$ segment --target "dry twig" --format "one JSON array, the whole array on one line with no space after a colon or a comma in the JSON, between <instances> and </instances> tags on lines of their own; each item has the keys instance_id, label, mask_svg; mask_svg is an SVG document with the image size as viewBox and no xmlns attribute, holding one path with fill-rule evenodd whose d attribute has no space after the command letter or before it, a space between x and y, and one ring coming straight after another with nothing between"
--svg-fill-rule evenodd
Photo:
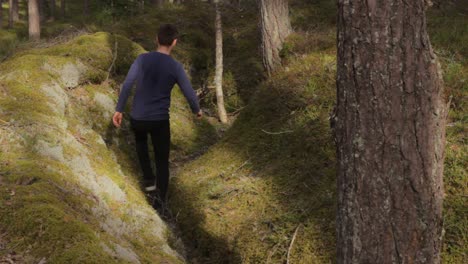
<instances>
[{"instance_id":1,"label":"dry twig","mask_svg":"<svg viewBox=\"0 0 468 264\"><path fill-rule=\"evenodd\" d=\"M293 130L289 130L277 132L270 132L263 129L262 128L262 132L267 133L265 134L276 135L288 133L292 133L294 132Z\"/></svg>"},{"instance_id":2,"label":"dry twig","mask_svg":"<svg viewBox=\"0 0 468 264\"><path fill-rule=\"evenodd\" d=\"M287 257L287 264L291 263L290 262L290 254L293 247L293 243L294 244L299 228L303 225L301 224L299 224L296 229L293 236L288 250Z\"/></svg>"},{"instance_id":3,"label":"dry twig","mask_svg":"<svg viewBox=\"0 0 468 264\"><path fill-rule=\"evenodd\" d=\"M112 63L109 68L108 71L107 77L106 78L106 82L107 82L110 76L111 71L115 64L116 58L117 60L118 52L118 44L117 40L115 40L114 51L115 49L115 54L114 54Z\"/></svg>"}]
</instances>

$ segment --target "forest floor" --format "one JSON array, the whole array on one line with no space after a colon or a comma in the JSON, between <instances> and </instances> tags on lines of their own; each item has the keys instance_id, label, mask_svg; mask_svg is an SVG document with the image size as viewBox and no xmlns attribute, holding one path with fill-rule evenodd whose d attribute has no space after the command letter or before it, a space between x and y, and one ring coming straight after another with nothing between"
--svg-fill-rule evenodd
<instances>
[{"instance_id":1,"label":"forest floor","mask_svg":"<svg viewBox=\"0 0 468 264\"><path fill-rule=\"evenodd\" d=\"M328 1L317 1L312 4L294 0L291 4L295 32L287 41L282 52L284 67L258 86L247 106L222 139L204 154L181 168L172 183L171 208L182 231L182 236L194 249L190 258L193 263L284 263L288 259L294 263L333 263L335 256L335 152L332 132L329 122L329 116L335 102L335 77L336 65L334 5ZM430 36L443 68L447 97L452 98L447 131L446 164L444 179L445 186L443 263L464 263L468 260L467 251L468 215L466 209L466 198L468 194L467 161L467 112L466 103L468 94L468 34L466 15L449 9L432 9L428 14Z\"/></svg>"},{"instance_id":2,"label":"forest floor","mask_svg":"<svg viewBox=\"0 0 468 264\"><path fill-rule=\"evenodd\" d=\"M225 84L228 112L241 112L232 116L232 123L228 126L220 125L215 118L214 95L211 89L202 100L205 110L211 116L203 121L192 120L179 93L175 95L176 103L172 106L178 114L172 121L173 141L171 164L173 178L171 183L169 224L176 237L181 237L184 245L174 237L173 247L185 252L189 263L283 263L288 259L293 263L333 263L335 251L335 149L328 117L335 102L336 45L335 36L335 6L331 1L321 0L312 2L295 0L291 2L292 23L295 30L286 43L282 52L284 67L270 78L265 80L257 47L259 43L255 11L245 6L226 11L225 42L226 65ZM448 96L452 98L447 134L446 162L444 179L446 192L444 208L445 228L443 263L466 263L468 259L468 213L466 207L468 188L466 168L468 164L467 136L468 59L468 41L467 16L450 9L433 9L428 12L429 29L432 42L442 63ZM210 8L189 7L185 8L169 8L132 20L104 26L85 25L86 31L104 30L124 35L139 43L147 50L154 49L153 36L160 21L175 23L186 31L174 56L185 64L192 75L195 89L207 89L213 77L213 31ZM46 27L45 35L50 37L50 45L64 36L58 33L69 31L71 35L84 33L77 23L55 22ZM5 49L0 54L10 54L24 32L17 30L0 34L0 42ZM127 69L119 67L112 70L115 80L114 88L121 82ZM22 43L16 51L25 51L49 43ZM126 149L126 162L132 158ZM4 241L0 233L0 252Z\"/></svg>"}]
</instances>

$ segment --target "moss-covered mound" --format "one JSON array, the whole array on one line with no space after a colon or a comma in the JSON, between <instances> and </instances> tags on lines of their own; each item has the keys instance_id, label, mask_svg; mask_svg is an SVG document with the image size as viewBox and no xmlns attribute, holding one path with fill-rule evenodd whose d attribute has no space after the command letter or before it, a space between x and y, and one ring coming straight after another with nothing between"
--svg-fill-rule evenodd
<instances>
[{"instance_id":1,"label":"moss-covered mound","mask_svg":"<svg viewBox=\"0 0 468 264\"><path fill-rule=\"evenodd\" d=\"M195 241L196 257L202 259L201 263L266 263L281 263L286 260L292 237L297 228L296 239L290 251L290 260L294 263L325 263L332 258L334 242L334 149L328 122L328 114L334 102L334 82L335 60L332 50L312 54L289 65L288 70L277 74L262 86L252 102L220 143L199 159L184 168L175 180L173 206L188 242Z\"/></svg>"},{"instance_id":2,"label":"moss-covered mound","mask_svg":"<svg viewBox=\"0 0 468 264\"><path fill-rule=\"evenodd\" d=\"M170 246L169 241L175 241L167 227L147 202L138 185L139 173L137 161L131 145L133 138L127 121L119 131L112 126L111 119L120 87L109 77L109 73L124 74L136 56L144 51L140 46L122 37L100 32L90 35L83 35L67 43L43 49L37 49L21 52L0 65L0 256L6 256L19 262L36 263L43 259L50 263L176 263L183 262L183 258ZM183 98L176 92L172 110L173 143L180 152L190 152L202 134L206 137L207 133L197 133L197 128Z\"/></svg>"},{"instance_id":3,"label":"moss-covered mound","mask_svg":"<svg viewBox=\"0 0 468 264\"><path fill-rule=\"evenodd\" d=\"M288 257L291 263L333 263L335 256L335 150L328 117L335 100L335 77L336 65L334 31L325 25L334 25L319 10L328 10L327 4L309 12L299 12L293 23L298 31L290 37L283 51L285 67L259 88L248 107L244 111L224 138L204 155L181 170L173 185L172 209L187 241L196 249L190 255L200 263L285 263ZM443 263L466 263L468 224L467 220L466 199L468 193L466 127L467 116L466 101L468 89L468 66L464 57L466 45L466 31L451 30L452 34L448 37L446 30L459 26L460 17L451 18L445 17L447 28L432 24L441 19L442 13L432 12L430 19L431 36L440 55L444 70L448 94L453 96L447 134L446 164L444 177L446 193L444 206L445 232L443 255ZM322 27L305 29L314 20ZM446 47L447 39L458 42ZM306 25L297 25L301 21L308 21Z\"/></svg>"}]
</instances>

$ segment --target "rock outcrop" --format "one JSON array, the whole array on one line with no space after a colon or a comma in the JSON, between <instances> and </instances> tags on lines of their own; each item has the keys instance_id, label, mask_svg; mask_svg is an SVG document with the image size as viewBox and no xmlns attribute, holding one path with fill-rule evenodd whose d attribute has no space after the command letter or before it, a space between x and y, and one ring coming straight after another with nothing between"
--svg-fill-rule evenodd
<instances>
[{"instance_id":1,"label":"rock outcrop","mask_svg":"<svg viewBox=\"0 0 468 264\"><path fill-rule=\"evenodd\" d=\"M98 33L91 35L83 35L67 43L43 49L30 50L16 55L0 65L0 235L4 246L1 250L8 253L14 247L15 254L22 255L22 261L36 263L44 259L49 263L181 263L185 260L171 245L170 240L175 241L169 229L147 202L145 197L138 187L138 167L131 146L132 138L127 122L120 131L112 126L111 119L119 89L115 82L108 79L108 72L127 69L136 56L144 51L141 47L125 38L104 33ZM187 108L176 110L175 116L181 118Z\"/></svg>"}]
</instances>

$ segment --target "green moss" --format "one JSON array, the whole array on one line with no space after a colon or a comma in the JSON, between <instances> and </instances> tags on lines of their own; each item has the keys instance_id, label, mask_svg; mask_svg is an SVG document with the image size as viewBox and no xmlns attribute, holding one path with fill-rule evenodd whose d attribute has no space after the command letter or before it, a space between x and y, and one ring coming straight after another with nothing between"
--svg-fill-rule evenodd
<instances>
[{"instance_id":1,"label":"green moss","mask_svg":"<svg viewBox=\"0 0 468 264\"><path fill-rule=\"evenodd\" d=\"M468 249L468 238L466 234L468 233L468 211L466 207L466 197L468 193L468 176L465 169L468 165L468 146L466 140L468 113L466 105L466 99L468 96L468 65L447 58L443 58L444 79L448 91L447 92L452 98L448 120L447 137L444 179L445 191L446 196L444 200L444 227L445 231L443 255L443 263L463 263L467 257L466 253Z\"/></svg>"},{"instance_id":2,"label":"green moss","mask_svg":"<svg viewBox=\"0 0 468 264\"><path fill-rule=\"evenodd\" d=\"M466 16L456 11L451 6L446 9L430 9L428 15L428 28L432 42L442 64L447 97L451 100L447 131L446 153L444 172L445 197L444 202L444 228L445 232L442 259L444 263L466 263L468 247L468 212L466 206L466 197L468 193L468 177L466 170L468 163L468 151L466 139L468 114L466 99L468 95L468 50L466 44L468 40L468 31L466 27Z\"/></svg>"},{"instance_id":3,"label":"green moss","mask_svg":"<svg viewBox=\"0 0 468 264\"><path fill-rule=\"evenodd\" d=\"M254 263L264 261L269 257L273 263L283 261L296 226L300 224L306 226L300 235L307 238L293 257L297 260L309 260L313 263L322 263L332 258L334 241L333 221L334 209L334 150L328 125L327 117L334 100L334 70L328 70L334 59L327 53L315 53L288 66L288 72L281 72L265 84L253 99L254 104L249 105L220 143L198 160L184 168L173 186L177 191L172 200L187 241L196 240L197 257L213 262L222 261ZM269 132L294 131L283 135L272 135L265 133L262 129ZM310 87L311 79L317 87L311 92ZM315 108L307 107L315 104Z\"/></svg>"},{"instance_id":4,"label":"green moss","mask_svg":"<svg viewBox=\"0 0 468 264\"><path fill-rule=\"evenodd\" d=\"M104 255L99 247L90 248L91 243L97 244L99 240L94 233L98 230L97 223L88 218L91 201L84 197L78 197L66 192L70 187L59 187L63 181L60 174L49 172L46 168L44 160L30 158L22 164L6 159L9 165L1 170L9 176L7 180L11 183L0 186L0 195L3 201L0 207L1 216L0 227L10 235L11 243L17 246L16 250L24 251L28 249L33 256L40 257L47 256L51 263L62 263L54 260L67 255L78 248L87 250L86 255L91 256L89 263L103 261L110 261L109 257ZM28 185L17 184L25 181L30 177ZM56 168L61 167L50 164Z\"/></svg>"},{"instance_id":5,"label":"green moss","mask_svg":"<svg viewBox=\"0 0 468 264\"><path fill-rule=\"evenodd\" d=\"M468 48L466 44L468 41L468 29L466 26L466 15L459 12L453 7L449 7L446 11L434 8L428 10L428 28L430 35L431 43L435 46L437 51L447 57L452 57L457 59L466 63L468 56Z\"/></svg>"},{"instance_id":6,"label":"green moss","mask_svg":"<svg viewBox=\"0 0 468 264\"><path fill-rule=\"evenodd\" d=\"M18 42L18 39L16 33L11 31L0 30L0 59L10 54L15 48Z\"/></svg>"},{"instance_id":7,"label":"green moss","mask_svg":"<svg viewBox=\"0 0 468 264\"><path fill-rule=\"evenodd\" d=\"M179 88L176 86L172 93L172 101L170 110L171 128L171 140L173 152L173 159L179 159L189 154L198 153L202 153L206 147L215 142L218 138L216 131L212 125L205 119L200 120L196 120Z\"/></svg>"}]
</instances>

